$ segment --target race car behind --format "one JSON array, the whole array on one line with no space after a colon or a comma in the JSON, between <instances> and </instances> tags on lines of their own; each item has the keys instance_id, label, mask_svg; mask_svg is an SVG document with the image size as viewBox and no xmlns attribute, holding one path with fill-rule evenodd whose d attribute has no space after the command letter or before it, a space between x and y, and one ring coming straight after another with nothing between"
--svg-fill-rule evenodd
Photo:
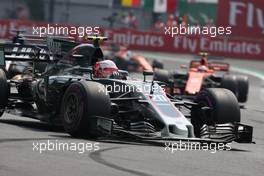
<instances>
[{"instance_id":1,"label":"race car behind","mask_svg":"<svg viewBox=\"0 0 264 176\"><path fill-rule=\"evenodd\" d=\"M147 58L141 55L137 54L130 50L126 47L121 45L121 46L114 44L110 44L112 45L107 45L102 47L103 53L104 51L105 58L109 59L114 61L120 69L125 70L129 72L132 72L143 73L144 70L152 71L155 67L156 68L162 69L164 64L156 59L153 60L152 65Z\"/></svg>"},{"instance_id":2,"label":"race car behind","mask_svg":"<svg viewBox=\"0 0 264 176\"><path fill-rule=\"evenodd\" d=\"M168 83L169 86L167 88L169 93L174 94L188 95L190 96L195 95L205 88L225 88L232 91L236 96L239 102L243 103L247 101L249 86L249 81L247 76L237 75L231 75L229 71L229 64L227 63L217 61L208 61L208 53L201 53L201 60L192 60L188 68L185 66L181 66L185 69L180 69L172 72L164 70L155 70L155 78L156 80Z\"/></svg>"}]
</instances>

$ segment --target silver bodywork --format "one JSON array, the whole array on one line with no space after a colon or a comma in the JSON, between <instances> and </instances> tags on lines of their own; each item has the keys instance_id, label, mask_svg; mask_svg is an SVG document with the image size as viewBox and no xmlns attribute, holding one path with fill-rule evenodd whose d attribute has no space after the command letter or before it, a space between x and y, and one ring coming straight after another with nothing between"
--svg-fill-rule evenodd
<instances>
[{"instance_id":1,"label":"silver bodywork","mask_svg":"<svg viewBox=\"0 0 264 176\"><path fill-rule=\"evenodd\" d=\"M161 86L156 83L139 81L137 80L130 80L125 82L126 85L130 85L134 88L135 96L140 97L142 97L141 98L140 102L144 102L149 104L149 108L152 113L152 117L154 118L163 124L164 124L164 127L160 132L161 137L195 137L194 135L194 131L193 126L189 120L184 116L182 112L178 110L168 97L167 97L165 92ZM152 87L152 92L151 90Z\"/></svg>"}]
</instances>

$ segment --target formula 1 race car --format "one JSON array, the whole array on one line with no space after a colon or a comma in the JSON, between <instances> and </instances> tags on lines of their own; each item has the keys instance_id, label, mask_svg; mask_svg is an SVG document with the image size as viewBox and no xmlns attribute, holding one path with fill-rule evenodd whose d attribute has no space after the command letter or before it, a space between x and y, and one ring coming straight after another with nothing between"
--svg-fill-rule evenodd
<instances>
[{"instance_id":1,"label":"formula 1 race car","mask_svg":"<svg viewBox=\"0 0 264 176\"><path fill-rule=\"evenodd\" d=\"M236 98L230 90L215 88L206 89L200 92L194 101L190 101L174 98L166 94L161 86L156 82L146 78L153 76L153 72L143 72L144 80L131 79L126 71L119 70L108 77L96 77L94 67L99 62L104 60L102 51L97 42L105 38L91 37L94 41L94 45L85 43L79 43L63 39L48 37L46 45L0 45L0 115L2 116L4 112L37 119L54 124L62 124L67 132L74 137L94 137L107 136L130 137L142 140L176 140L180 139L211 142L252 142L252 131L253 127L240 124L240 110ZM6 61L32 62L32 67L10 79L6 77ZM45 72L40 72L35 67L36 63L46 63ZM28 52L15 52L11 47L28 48Z\"/></svg>"},{"instance_id":2,"label":"formula 1 race car","mask_svg":"<svg viewBox=\"0 0 264 176\"><path fill-rule=\"evenodd\" d=\"M120 69L125 70L129 72L134 72L143 73L144 70L152 71L155 68L163 69L163 63L155 59L153 60L152 64L149 62L147 58L141 55L137 54L136 54L131 51L126 47L121 45L121 46L114 44L110 44L112 45L105 45L102 49L106 58L109 59L113 60Z\"/></svg>"},{"instance_id":3,"label":"formula 1 race car","mask_svg":"<svg viewBox=\"0 0 264 176\"><path fill-rule=\"evenodd\" d=\"M197 95L199 92L205 88L225 88L232 91L236 96L239 102L243 103L247 101L249 85L248 76L234 75L229 74L229 64L227 63L216 61L208 61L207 56L208 58L208 53L200 53L201 57L200 61L198 60L192 60L188 69L185 65L181 66L189 71L187 72L184 70L179 70L171 72L164 70L155 70L155 80L161 81L167 83L167 92L173 95L175 94L186 95L190 97L193 95Z\"/></svg>"}]
</instances>

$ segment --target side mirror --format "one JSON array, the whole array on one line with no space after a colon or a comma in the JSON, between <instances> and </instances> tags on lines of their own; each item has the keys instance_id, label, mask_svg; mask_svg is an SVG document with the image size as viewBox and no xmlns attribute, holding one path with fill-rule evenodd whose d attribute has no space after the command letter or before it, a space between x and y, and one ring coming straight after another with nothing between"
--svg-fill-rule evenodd
<instances>
[{"instance_id":1,"label":"side mirror","mask_svg":"<svg viewBox=\"0 0 264 176\"><path fill-rule=\"evenodd\" d=\"M153 76L154 75L153 71L145 70L143 72L144 79L144 83L146 80L146 76Z\"/></svg>"},{"instance_id":2,"label":"side mirror","mask_svg":"<svg viewBox=\"0 0 264 176\"><path fill-rule=\"evenodd\" d=\"M144 77L145 76L150 76L154 75L153 71L145 70L143 72Z\"/></svg>"}]
</instances>

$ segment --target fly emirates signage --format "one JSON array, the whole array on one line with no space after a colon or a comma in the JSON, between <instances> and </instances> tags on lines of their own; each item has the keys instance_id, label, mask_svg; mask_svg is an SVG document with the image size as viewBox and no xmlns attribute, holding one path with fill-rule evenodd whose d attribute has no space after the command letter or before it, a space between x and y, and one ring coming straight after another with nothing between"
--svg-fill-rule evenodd
<instances>
[{"instance_id":1,"label":"fly emirates signage","mask_svg":"<svg viewBox=\"0 0 264 176\"><path fill-rule=\"evenodd\" d=\"M204 35L180 35L172 37L156 32L145 32L125 30L116 30L104 29L104 35L109 37L114 43L126 45L133 49L145 50L152 51L159 51L185 53L193 53L195 54L201 51L205 51L209 52L214 55L224 56L229 57L248 58L263 59L264 53L264 41L258 41L242 39L236 39L221 37L212 37Z\"/></svg>"},{"instance_id":2,"label":"fly emirates signage","mask_svg":"<svg viewBox=\"0 0 264 176\"><path fill-rule=\"evenodd\" d=\"M264 60L264 40L258 39L254 39L246 37L233 37L233 35L229 35L228 37L212 37L208 35L175 35L173 36L167 35L163 32L157 32L143 31L123 29L110 29L100 28L100 34L108 37L113 43L126 45L131 49L150 51L168 52L179 53L196 54L201 51L206 51L211 53L211 55L228 57L232 57L250 59L260 59ZM27 29L28 35L32 31L33 27L44 26L48 24L44 23L35 23L28 21L27 22L10 20L0 20L0 41L3 39L11 39L12 37L11 33L12 29ZM82 38L77 38L78 40L82 40ZM60 24L55 24L58 26Z\"/></svg>"},{"instance_id":3,"label":"fly emirates signage","mask_svg":"<svg viewBox=\"0 0 264 176\"><path fill-rule=\"evenodd\" d=\"M242 0L244 1L238 0L219 0L218 4L218 8L217 21L218 26L231 26L232 28L232 35L237 36L260 38L264 39L264 1L262 0Z\"/></svg>"}]
</instances>

